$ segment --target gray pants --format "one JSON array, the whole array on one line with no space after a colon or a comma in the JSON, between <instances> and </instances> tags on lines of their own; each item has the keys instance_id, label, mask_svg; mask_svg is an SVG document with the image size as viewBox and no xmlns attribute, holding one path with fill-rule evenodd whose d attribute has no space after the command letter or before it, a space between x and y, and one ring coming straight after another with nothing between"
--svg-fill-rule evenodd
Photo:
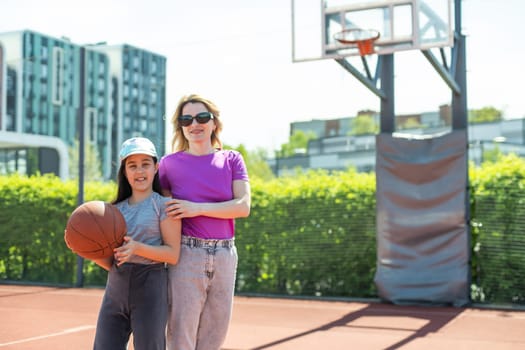
<instances>
[{"instance_id":1,"label":"gray pants","mask_svg":"<svg viewBox=\"0 0 525 350\"><path fill-rule=\"evenodd\" d=\"M131 333L133 333L134 350L165 350L165 333L168 311L167 270L164 264L156 264L148 265L127 263L119 267L115 265L110 269L106 287L98 318L94 346L95 350L126 350Z\"/></svg>"},{"instance_id":2,"label":"gray pants","mask_svg":"<svg viewBox=\"0 0 525 350\"><path fill-rule=\"evenodd\" d=\"M170 289L172 305L169 312L167 339L169 350L219 350L225 339L231 317L237 265L237 251L232 241L200 240L193 239L189 241L184 235L178 264L169 268ZM229 247L220 243L232 243Z\"/></svg>"}]
</instances>

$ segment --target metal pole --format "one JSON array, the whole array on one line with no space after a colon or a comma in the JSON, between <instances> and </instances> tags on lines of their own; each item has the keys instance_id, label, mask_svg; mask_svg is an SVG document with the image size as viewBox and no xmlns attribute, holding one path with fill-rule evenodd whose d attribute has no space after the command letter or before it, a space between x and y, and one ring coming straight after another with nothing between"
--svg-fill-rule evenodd
<instances>
[{"instance_id":1,"label":"metal pole","mask_svg":"<svg viewBox=\"0 0 525 350\"><path fill-rule=\"evenodd\" d=\"M471 260L472 252L470 248L472 244L471 225L470 191L468 166L469 162L468 149L469 140L468 129L468 116L467 93L466 66L466 37L462 33L462 17L461 0L454 0L454 10L455 16L454 35L455 39L454 44L457 55L457 60L454 69L454 77L456 82L460 89L460 92L452 92L452 130L464 130L466 137L466 172L465 174L467 186L465 190L465 223L467 230L468 243L466 248L468 252L469 261ZM471 286L472 276L470 268L467 273L467 286ZM483 161L484 146L481 142L481 161ZM468 288L465 293L470 301L470 294Z\"/></svg>"},{"instance_id":2,"label":"metal pole","mask_svg":"<svg viewBox=\"0 0 525 350\"><path fill-rule=\"evenodd\" d=\"M460 89L460 92L453 92L452 97L452 127L454 130L463 129L467 129L468 125L467 89L466 72L466 38L461 31L462 22L461 17L462 16L461 9L461 0L455 0L455 42L454 44L457 51L457 59L454 76L456 82Z\"/></svg>"},{"instance_id":3,"label":"metal pole","mask_svg":"<svg viewBox=\"0 0 525 350\"><path fill-rule=\"evenodd\" d=\"M78 178L78 197L77 204L80 205L84 202L84 156L85 132L84 127L85 115L84 117L85 109L85 66L85 47L80 47L80 66L79 79L80 85L78 115L78 129L79 151ZM77 270L76 287L82 287L84 282L83 267L84 263L84 259L77 255Z\"/></svg>"},{"instance_id":4,"label":"metal pole","mask_svg":"<svg viewBox=\"0 0 525 350\"><path fill-rule=\"evenodd\" d=\"M386 97L381 99L380 108L380 129L381 133L385 133L392 134L395 130L395 100L394 95L395 91L394 84L394 54L389 54L381 56L381 89Z\"/></svg>"}]
</instances>

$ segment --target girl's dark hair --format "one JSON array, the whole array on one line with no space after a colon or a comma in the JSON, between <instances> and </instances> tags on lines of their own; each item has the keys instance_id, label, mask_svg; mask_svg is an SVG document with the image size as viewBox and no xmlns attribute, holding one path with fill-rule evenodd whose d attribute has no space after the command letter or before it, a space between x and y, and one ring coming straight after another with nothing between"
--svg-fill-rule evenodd
<instances>
[{"instance_id":1,"label":"girl's dark hair","mask_svg":"<svg viewBox=\"0 0 525 350\"><path fill-rule=\"evenodd\" d=\"M125 165L126 159L122 159L117 176L117 195L115 199L110 204L115 204L120 202L130 197L132 193L131 186L125 175ZM158 171L155 174L152 185L153 191L162 194L162 188L160 182ZM152 157L155 165L157 162L157 157Z\"/></svg>"}]
</instances>

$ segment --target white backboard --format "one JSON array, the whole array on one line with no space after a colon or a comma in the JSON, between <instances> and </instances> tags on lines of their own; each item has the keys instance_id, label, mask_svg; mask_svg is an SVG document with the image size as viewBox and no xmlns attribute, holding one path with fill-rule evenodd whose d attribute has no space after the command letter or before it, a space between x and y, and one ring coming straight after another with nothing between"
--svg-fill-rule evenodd
<instances>
[{"instance_id":1,"label":"white backboard","mask_svg":"<svg viewBox=\"0 0 525 350\"><path fill-rule=\"evenodd\" d=\"M292 58L294 62L356 56L360 54L357 45L341 44L333 38L334 34L342 30L353 28L372 29L380 32L380 37L375 43L375 54L381 55L407 50L422 50L440 47L452 47L454 40L452 0L292 0Z\"/></svg>"}]
</instances>

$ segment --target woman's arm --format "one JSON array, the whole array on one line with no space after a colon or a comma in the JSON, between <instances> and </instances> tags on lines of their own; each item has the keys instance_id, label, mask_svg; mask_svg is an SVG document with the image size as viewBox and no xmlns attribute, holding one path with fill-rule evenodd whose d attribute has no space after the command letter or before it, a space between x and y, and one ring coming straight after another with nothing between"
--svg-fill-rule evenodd
<instances>
[{"instance_id":1,"label":"woman's arm","mask_svg":"<svg viewBox=\"0 0 525 350\"><path fill-rule=\"evenodd\" d=\"M246 217L250 214L251 200L251 191L249 182L242 180L233 180L233 199L221 202L199 203L175 198L166 202L166 214L172 218L179 219L200 216L205 216L226 219Z\"/></svg>"}]
</instances>

